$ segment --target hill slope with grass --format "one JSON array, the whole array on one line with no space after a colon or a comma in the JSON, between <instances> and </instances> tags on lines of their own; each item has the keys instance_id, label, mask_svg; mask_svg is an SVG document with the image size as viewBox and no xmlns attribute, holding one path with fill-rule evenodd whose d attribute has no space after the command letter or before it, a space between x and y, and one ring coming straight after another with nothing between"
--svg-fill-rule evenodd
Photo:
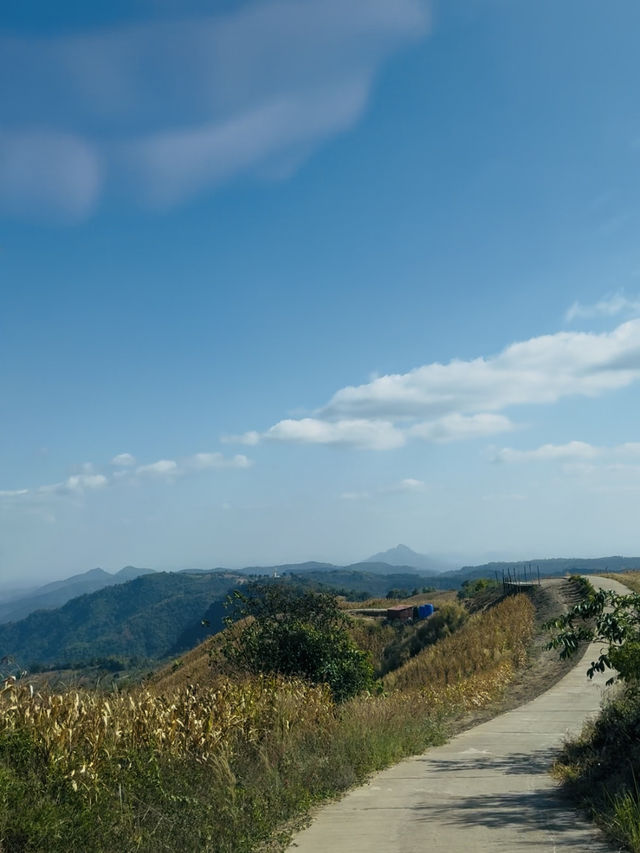
<instances>
[{"instance_id":1,"label":"hill slope with grass","mask_svg":"<svg viewBox=\"0 0 640 853\"><path fill-rule=\"evenodd\" d=\"M14 658L23 666L86 661L96 657L116 657L146 659L160 658L172 654L189 644L194 627L208 613L210 623L207 629L210 634L222 629L222 606L216 611L211 609L212 604L225 598L226 594L245 579L233 573L223 572L198 574L176 573L153 573L73 599L59 609L37 611L17 622L0 625L0 657L8 656Z\"/></svg>"},{"instance_id":2,"label":"hill slope with grass","mask_svg":"<svg viewBox=\"0 0 640 853\"><path fill-rule=\"evenodd\" d=\"M115 692L69 689L50 694L25 678L0 690L0 838L6 850L76 850L161 851L188 850L249 853L269 839L272 851L283 849L289 829L313 805L365 780L370 773L443 741L449 731L479 713L498 714L512 686L533 668L531 637L539 633L538 621L556 615L563 602L544 598L556 587L571 585L563 579L530 594L503 598L501 589L475 609L464 603L469 616L461 619L453 594L433 595L444 617L424 636L420 624L396 627L359 615L349 629L358 648L370 652L378 674L384 673L384 691L364 692L337 705L326 687L298 679L219 668L226 631L210 638L165 667L143 685L122 686ZM245 622L236 623L231 633L240 639Z\"/></svg>"}]
</instances>

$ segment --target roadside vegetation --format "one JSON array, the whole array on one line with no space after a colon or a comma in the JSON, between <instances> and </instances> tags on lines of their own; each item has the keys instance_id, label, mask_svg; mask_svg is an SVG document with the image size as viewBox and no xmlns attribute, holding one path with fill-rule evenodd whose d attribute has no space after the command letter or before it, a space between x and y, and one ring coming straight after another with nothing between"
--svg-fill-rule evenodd
<instances>
[{"instance_id":1,"label":"roadside vegetation","mask_svg":"<svg viewBox=\"0 0 640 853\"><path fill-rule=\"evenodd\" d=\"M326 611L319 620L301 605L288 624L296 640L296 665L284 673L280 653L291 641L278 618L270 623L280 604L259 613L259 606L245 601L238 612L240 620L205 646L204 658L212 648L215 667L202 671L202 682L185 681L185 673L197 669L195 652L171 665L164 678L119 693L72 689L57 693L35 690L25 681L9 679L0 693L0 848L4 851L207 851L249 851L314 804L364 780L369 773L443 740L448 723L468 710L481 707L499 695L524 659L533 628L533 606L524 594L506 598L490 610L453 620L444 617L429 642L374 683L372 676L375 654L382 663L387 639L404 649L401 633L387 625L376 628L342 614L325 598ZM344 690L349 671L361 677L357 691ZM269 673L257 653L261 646L272 654ZM347 662L332 686L331 665ZM320 656L322 667L301 677L307 663L316 667Z\"/></svg>"},{"instance_id":2,"label":"roadside vegetation","mask_svg":"<svg viewBox=\"0 0 640 853\"><path fill-rule=\"evenodd\" d=\"M635 853L640 853L640 572L610 575L633 590L625 595L595 590L588 581L582 581L586 597L567 614L554 622L552 643L565 656L573 655L580 643L596 639L602 643L602 650L598 658L589 665L588 673L591 677L597 672L609 673L608 683L618 683L596 720L588 723L579 737L566 743L554 766L554 773L562 782L566 790L613 839Z\"/></svg>"},{"instance_id":3,"label":"roadside vegetation","mask_svg":"<svg viewBox=\"0 0 640 853\"><path fill-rule=\"evenodd\" d=\"M640 571L628 571L617 574L605 574L604 576L618 581L622 583L634 592L640 593Z\"/></svg>"}]
</instances>

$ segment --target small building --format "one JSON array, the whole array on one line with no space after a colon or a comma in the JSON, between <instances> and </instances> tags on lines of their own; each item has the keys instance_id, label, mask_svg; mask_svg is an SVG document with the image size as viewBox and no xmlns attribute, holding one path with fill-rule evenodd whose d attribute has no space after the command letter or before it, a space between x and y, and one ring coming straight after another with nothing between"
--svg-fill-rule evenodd
<instances>
[{"instance_id":1,"label":"small building","mask_svg":"<svg viewBox=\"0 0 640 853\"><path fill-rule=\"evenodd\" d=\"M386 616L389 621L402 622L409 622L413 617L414 609L412 605L396 605L386 609Z\"/></svg>"}]
</instances>

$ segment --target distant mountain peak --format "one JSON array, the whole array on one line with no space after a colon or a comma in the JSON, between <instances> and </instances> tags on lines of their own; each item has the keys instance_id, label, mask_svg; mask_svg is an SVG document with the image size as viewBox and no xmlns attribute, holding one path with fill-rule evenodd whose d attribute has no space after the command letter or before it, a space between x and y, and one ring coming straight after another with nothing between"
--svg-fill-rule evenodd
<instances>
[{"instance_id":1,"label":"distant mountain peak","mask_svg":"<svg viewBox=\"0 0 640 853\"><path fill-rule=\"evenodd\" d=\"M117 578L122 582L136 578L142 575L153 573L153 570L145 568L139 568L131 565L127 565L118 571L113 573L112 577Z\"/></svg>"},{"instance_id":2,"label":"distant mountain peak","mask_svg":"<svg viewBox=\"0 0 640 853\"><path fill-rule=\"evenodd\" d=\"M444 560L415 552L413 549L401 543L395 547L383 552L376 553L362 562L367 563L386 563L393 566L406 566L428 572L433 573L448 571L455 567L451 564Z\"/></svg>"}]
</instances>

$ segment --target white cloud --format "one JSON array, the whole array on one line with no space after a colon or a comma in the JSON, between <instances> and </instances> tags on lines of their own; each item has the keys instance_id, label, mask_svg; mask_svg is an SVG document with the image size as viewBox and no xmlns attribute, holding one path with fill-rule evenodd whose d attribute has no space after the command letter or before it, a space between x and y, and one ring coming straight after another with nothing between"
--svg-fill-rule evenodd
<instances>
[{"instance_id":1,"label":"white cloud","mask_svg":"<svg viewBox=\"0 0 640 853\"><path fill-rule=\"evenodd\" d=\"M405 478L396 483L381 488L381 493L389 494L412 493L422 491L425 487L424 481L412 478Z\"/></svg>"},{"instance_id":2,"label":"white cloud","mask_svg":"<svg viewBox=\"0 0 640 853\"><path fill-rule=\"evenodd\" d=\"M454 360L446 364L432 363L401 374L386 375L361 386L349 386L338 391L317 415L327 419L351 417L378 418L442 417L454 413L463 414L496 411L512 405L552 403L568 395L597 396L606 391L625 387L640 377L640 320L631 320L606 333L559 332L512 344L496 356L468 361Z\"/></svg>"},{"instance_id":3,"label":"white cloud","mask_svg":"<svg viewBox=\"0 0 640 853\"><path fill-rule=\"evenodd\" d=\"M566 319L568 323L578 318L611 317L623 313L636 315L640 314L640 296L630 298L624 295L622 291L612 294L593 304L585 305L576 300L566 312Z\"/></svg>"},{"instance_id":4,"label":"white cloud","mask_svg":"<svg viewBox=\"0 0 640 853\"><path fill-rule=\"evenodd\" d=\"M353 501L368 500L372 497L372 492L365 490L359 491L351 491L343 492L340 496L341 500Z\"/></svg>"},{"instance_id":5,"label":"white cloud","mask_svg":"<svg viewBox=\"0 0 640 853\"><path fill-rule=\"evenodd\" d=\"M340 496L341 500L354 501L360 501L369 500L377 496L417 493L423 491L425 487L425 483L420 480L412 478L406 478L397 482L379 487L373 490L364 490L343 492Z\"/></svg>"},{"instance_id":6,"label":"white cloud","mask_svg":"<svg viewBox=\"0 0 640 853\"><path fill-rule=\"evenodd\" d=\"M270 428L263 436L264 440L329 445L381 450L399 447L406 442L405 436L388 421L359 419L343 420L331 422L314 418L288 419L281 421Z\"/></svg>"},{"instance_id":7,"label":"white cloud","mask_svg":"<svg viewBox=\"0 0 640 853\"><path fill-rule=\"evenodd\" d=\"M610 470L628 470L631 463L640 458L640 442L628 442L613 446L597 446L581 441L576 440L560 445L546 444L534 449L526 450L519 450L511 448L503 448L492 452L492 459L497 462L512 463L535 461L543 462L552 461L569 463L571 467L566 469L576 472L589 472L594 470L598 467Z\"/></svg>"},{"instance_id":8,"label":"white cloud","mask_svg":"<svg viewBox=\"0 0 640 853\"><path fill-rule=\"evenodd\" d=\"M73 219L88 215L97 203L105 178L153 205L166 207L241 174L281 179L291 174L326 140L351 128L360 118L371 93L377 71L390 55L429 32L428 0L340 0L262 0L224 13L164 21L145 22L84 33L43 38L0 35L0 82L11 89L13 97L2 104L5 133L0 139L0 203L11 212L58 211Z\"/></svg>"},{"instance_id":9,"label":"white cloud","mask_svg":"<svg viewBox=\"0 0 640 853\"><path fill-rule=\"evenodd\" d=\"M77 474L69 477L64 481L48 485L44 485L37 488L36 493L40 495L80 495L89 490L93 490L102 488L107 485L108 480L103 474Z\"/></svg>"},{"instance_id":10,"label":"white cloud","mask_svg":"<svg viewBox=\"0 0 640 853\"><path fill-rule=\"evenodd\" d=\"M190 473L212 469L245 469L253 465L252 460L242 454L227 457L218 452L194 454L179 461L163 459L133 468L135 460L131 454L123 453L113 457L110 464L117 469L109 475L95 472L95 466L91 463L84 463L77 468L82 472L70 476L65 480L28 489L0 490L0 502L8 506L14 505L29 504L37 507L50 500L65 497L79 497L88 492L97 490L112 484L135 481L136 476L159 480L164 478L170 482L176 477Z\"/></svg>"},{"instance_id":11,"label":"white cloud","mask_svg":"<svg viewBox=\"0 0 640 853\"><path fill-rule=\"evenodd\" d=\"M18 489L16 490L0 490L0 499L13 499L20 498L24 496L29 494L29 489Z\"/></svg>"},{"instance_id":12,"label":"white cloud","mask_svg":"<svg viewBox=\"0 0 640 853\"><path fill-rule=\"evenodd\" d=\"M238 443L250 446L254 446L260 443L262 436L258 431L252 430L240 435L233 435L223 436L221 439L223 443Z\"/></svg>"},{"instance_id":13,"label":"white cloud","mask_svg":"<svg viewBox=\"0 0 640 853\"><path fill-rule=\"evenodd\" d=\"M515 425L504 415L481 413L474 415L465 415L454 413L434 421L426 422L416 424L406 431L409 435L429 441L442 442L483 437L512 430Z\"/></svg>"},{"instance_id":14,"label":"white cloud","mask_svg":"<svg viewBox=\"0 0 640 853\"><path fill-rule=\"evenodd\" d=\"M136 468L136 473L140 475L165 476L170 476L178 473L178 464L173 460L162 459L153 463L142 465Z\"/></svg>"},{"instance_id":15,"label":"white cloud","mask_svg":"<svg viewBox=\"0 0 640 853\"><path fill-rule=\"evenodd\" d=\"M225 457L222 453L216 452L211 453L198 453L187 459L185 463L186 467L192 468L196 470L203 470L215 468L247 468L251 466L252 462L244 454L237 454L232 457Z\"/></svg>"},{"instance_id":16,"label":"white cloud","mask_svg":"<svg viewBox=\"0 0 640 853\"><path fill-rule=\"evenodd\" d=\"M619 453L623 455L632 457L635 456L640 456L640 442L627 442L619 445L615 448L615 452Z\"/></svg>"},{"instance_id":17,"label":"white cloud","mask_svg":"<svg viewBox=\"0 0 640 853\"><path fill-rule=\"evenodd\" d=\"M572 441L562 445L546 444L531 450L518 450L510 448L503 448L496 452L493 457L494 461L508 463L526 461L560 461L593 459L600 453L600 449L581 441Z\"/></svg>"},{"instance_id":18,"label":"white cloud","mask_svg":"<svg viewBox=\"0 0 640 853\"><path fill-rule=\"evenodd\" d=\"M135 457L129 453L120 453L113 457L111 461L111 465L121 468L125 468L133 466L136 462Z\"/></svg>"},{"instance_id":19,"label":"white cloud","mask_svg":"<svg viewBox=\"0 0 640 853\"><path fill-rule=\"evenodd\" d=\"M628 386L640 378L640 319L633 319L620 325L612 331L603 333L559 332L512 344L495 356L428 364L405 373L380 376L363 385L343 387L312 417L282 420L263 433L252 430L239 438L247 444L256 444L260 439L346 446L379 450L401 447L410 437L438 442L483 437L512 429L516 425L499 410L518 405L550 404L571 396L597 397L605 393Z\"/></svg>"}]
</instances>

